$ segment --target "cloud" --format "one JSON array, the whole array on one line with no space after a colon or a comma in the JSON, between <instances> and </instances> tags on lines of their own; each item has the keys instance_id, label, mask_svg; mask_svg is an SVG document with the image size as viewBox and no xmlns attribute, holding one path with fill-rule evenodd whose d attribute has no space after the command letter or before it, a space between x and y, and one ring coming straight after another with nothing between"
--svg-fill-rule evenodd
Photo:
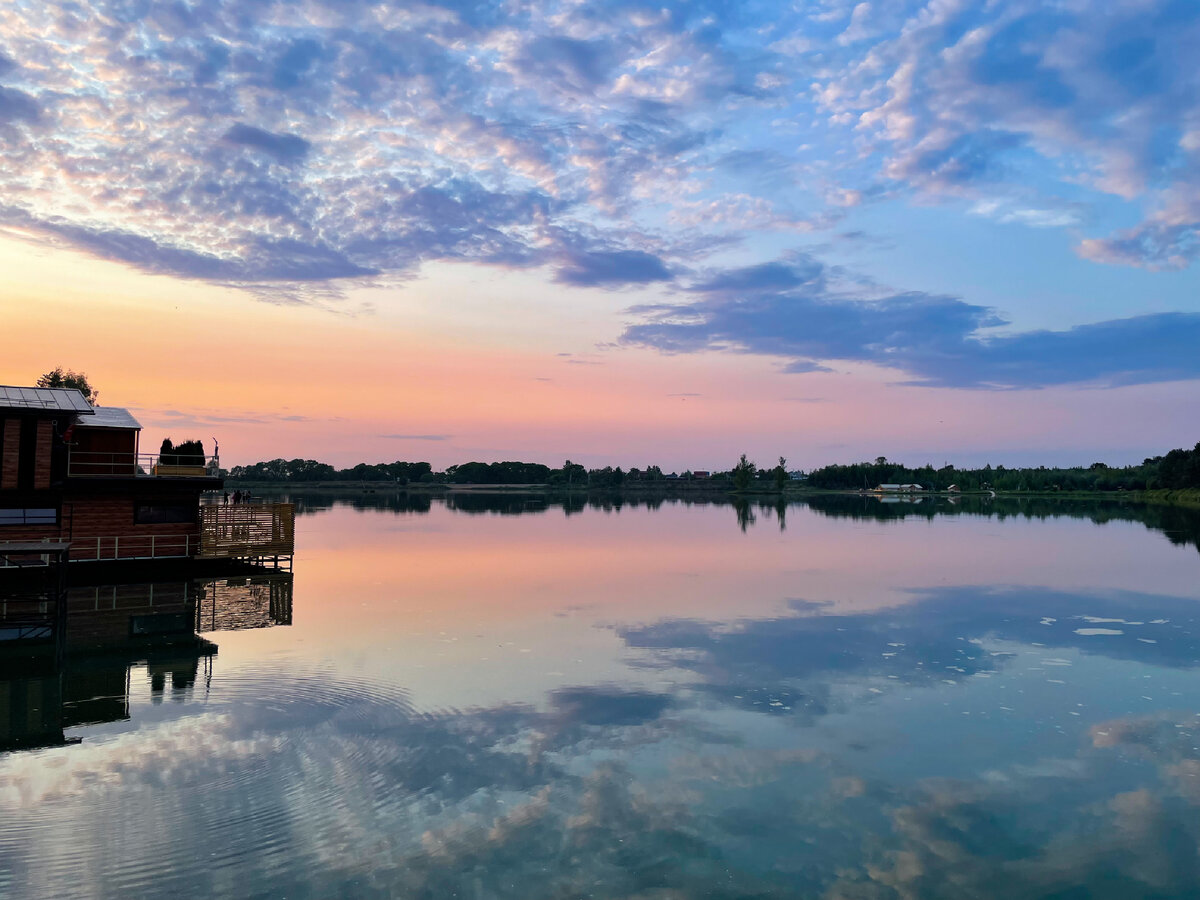
<instances>
[{"instance_id":1,"label":"cloud","mask_svg":"<svg viewBox=\"0 0 1200 900\"><path fill-rule=\"evenodd\" d=\"M869 38L875 33L872 24L872 8L869 2L859 2L852 10L848 26L838 37L837 42L844 46Z\"/></svg>"},{"instance_id":2,"label":"cloud","mask_svg":"<svg viewBox=\"0 0 1200 900\"><path fill-rule=\"evenodd\" d=\"M0 122L11 121L33 121L39 118L40 108L36 100L31 96L18 90L0 87Z\"/></svg>"},{"instance_id":3,"label":"cloud","mask_svg":"<svg viewBox=\"0 0 1200 900\"><path fill-rule=\"evenodd\" d=\"M816 9L772 11L737 4L595 5L438 3L409 7L315 0L285 29L269 6L219 0L149 9L137 28L117 0L96 0L92 23L81 23L70 5L51 0L1 12L0 222L149 272L235 285L271 302L336 304L341 286L379 278L406 279L431 261L461 261L512 269L547 269L561 285L613 289L668 284L756 231L827 232L867 203L950 200L980 215L1025 227L1080 229L1090 222L1142 220L1111 234L1080 234L1079 253L1089 260L1148 268L1182 268L1196 253L1200 94L1190 51L1200 37L1200 17L1188 4L1157 0L1133 4L869 3L832 3ZM1118 219L1093 213L1109 201L1131 206ZM793 369L820 368L796 356Z\"/></svg>"},{"instance_id":4,"label":"cloud","mask_svg":"<svg viewBox=\"0 0 1200 900\"><path fill-rule=\"evenodd\" d=\"M636 250L575 252L569 255L569 262L556 272L556 281L582 287L610 287L670 280L672 276L660 258L637 249Z\"/></svg>"},{"instance_id":5,"label":"cloud","mask_svg":"<svg viewBox=\"0 0 1200 900\"><path fill-rule=\"evenodd\" d=\"M1194 192L1198 181L1196 126L1200 105L1196 72L1180 64L1200 37L1200 10L1191 5L1162 0L1133 4L1080 3L1068 6L967 3L907 4L900 21L860 48L859 5L840 42L853 44L852 52L820 74L813 87L815 99L834 125L852 125L862 138L863 151L877 154L883 175L896 184L934 198L993 198L1000 194L1030 214L1013 211L1008 219L1039 227L1070 227L1065 215L1045 215L1045 204L1063 192L1079 193L1079 188L1142 203L1148 214L1143 224L1120 236L1087 239L1080 247L1085 258L1150 267L1177 267L1190 263L1195 254L1162 249L1181 242L1193 243L1200 215L1166 229L1156 227L1158 195Z\"/></svg>"},{"instance_id":6,"label":"cloud","mask_svg":"<svg viewBox=\"0 0 1200 900\"><path fill-rule=\"evenodd\" d=\"M1200 253L1200 217L1196 221L1171 225L1151 222L1123 231L1109 238L1085 239L1079 243L1078 253L1085 258L1102 263L1133 266L1153 270L1177 270L1187 268Z\"/></svg>"},{"instance_id":7,"label":"cloud","mask_svg":"<svg viewBox=\"0 0 1200 900\"><path fill-rule=\"evenodd\" d=\"M387 439L402 440L431 441L444 441L452 439L454 435L436 434L381 434L376 436Z\"/></svg>"},{"instance_id":8,"label":"cloud","mask_svg":"<svg viewBox=\"0 0 1200 900\"><path fill-rule=\"evenodd\" d=\"M535 38L529 42L515 62L518 69L525 75L540 81L548 81L563 89L579 93L590 93L607 78L616 61L616 55L608 42L600 40L581 40L563 36L547 35Z\"/></svg>"},{"instance_id":9,"label":"cloud","mask_svg":"<svg viewBox=\"0 0 1200 900\"><path fill-rule=\"evenodd\" d=\"M101 36L54 2L0 16L5 45L0 121L39 121L46 141L8 140L0 145L0 184L11 225L147 271L232 284L276 302L309 302L323 281L409 275L427 260L462 260L516 268L554 267L564 284L609 287L669 280L671 254L707 252L726 237L664 232L653 238L634 216L646 196L665 197L717 134L714 122L736 114L715 109L727 98L743 98L760 63L741 60L714 30L697 32L690 12L597 16L590 10L555 12L538 5L504 10L449 3L410 10L318 0L293 27L279 29L266 9L224 0L147 11L145 31L130 25L118 4L100 0L95 20L113 23Z\"/></svg>"},{"instance_id":10,"label":"cloud","mask_svg":"<svg viewBox=\"0 0 1200 900\"><path fill-rule=\"evenodd\" d=\"M699 690L720 703L760 714L811 719L835 708L826 683L853 675L892 679L911 686L966 681L977 673L999 673L1009 664L1012 655L992 652L983 646L983 639L1052 648L1179 669L1197 668L1192 634L1171 624L1187 614L1189 600L1183 597L1127 592L1104 597L1043 588L963 586L915 590L906 604L879 614L832 614L800 599L789 602L793 612L779 618L716 622L677 618L646 624L616 626L615 631L629 647L648 652L644 664L687 669L700 676ZM1130 623L1111 627L1124 631L1100 641L1086 632L1098 619Z\"/></svg>"},{"instance_id":11,"label":"cloud","mask_svg":"<svg viewBox=\"0 0 1200 900\"><path fill-rule=\"evenodd\" d=\"M299 136L291 134L275 134L241 123L236 123L222 136L222 141L228 144L251 147L262 151L275 158L279 162L284 163L301 162L311 149L311 144Z\"/></svg>"},{"instance_id":12,"label":"cloud","mask_svg":"<svg viewBox=\"0 0 1200 900\"><path fill-rule=\"evenodd\" d=\"M50 238L110 259L130 264L149 272L242 285L277 281L285 289L296 289L305 283L377 275L379 270L358 265L338 251L318 240L312 242L286 237L250 236L237 246L236 255L221 255L163 242L143 234L68 223L58 217L38 221L22 209L0 205L0 222L38 231Z\"/></svg>"},{"instance_id":13,"label":"cloud","mask_svg":"<svg viewBox=\"0 0 1200 900\"><path fill-rule=\"evenodd\" d=\"M795 373L826 371L828 362L866 363L905 372L911 384L947 388L1022 389L1081 383L1124 385L1200 378L1200 356L1193 351L1200 338L1200 313L1162 313L1082 325L1062 331L1037 331L996 334L986 331L1007 323L993 310L950 297L919 292L878 295L843 288L840 275L809 257L714 273L687 289L700 298L686 303L635 306L629 311L642 319L625 329L624 343L653 347L671 354L721 350L777 356L788 360L785 371Z\"/></svg>"},{"instance_id":14,"label":"cloud","mask_svg":"<svg viewBox=\"0 0 1200 900\"><path fill-rule=\"evenodd\" d=\"M294 422L333 421L336 419L319 419L303 415L290 414L285 415L263 412L232 413L228 411L199 410L190 412L173 409L154 410L137 407L130 407L144 418L164 428L182 424L194 425L227 424L242 424L263 425L275 422Z\"/></svg>"},{"instance_id":15,"label":"cloud","mask_svg":"<svg viewBox=\"0 0 1200 900\"><path fill-rule=\"evenodd\" d=\"M1040 207L1020 205L1009 200L992 198L979 200L969 209L972 214L988 218L1003 224L1020 224L1035 228L1050 228L1065 227L1079 224L1083 214L1080 209L1061 204L1056 207L1048 205Z\"/></svg>"}]
</instances>

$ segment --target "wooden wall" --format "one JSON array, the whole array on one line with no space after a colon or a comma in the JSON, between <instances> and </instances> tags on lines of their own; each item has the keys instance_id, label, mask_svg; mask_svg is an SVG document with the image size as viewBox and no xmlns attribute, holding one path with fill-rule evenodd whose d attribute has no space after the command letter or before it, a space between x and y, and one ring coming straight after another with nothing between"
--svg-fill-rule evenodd
<instances>
[{"instance_id":1,"label":"wooden wall","mask_svg":"<svg viewBox=\"0 0 1200 900\"><path fill-rule=\"evenodd\" d=\"M200 528L198 522L185 523L135 523L135 508L138 503L145 502L147 498L116 494L110 495L100 494L88 497L73 497L64 499L62 512L63 534L73 542L72 558L93 558L97 552L97 538L101 538L99 552L101 558L130 558L150 555L152 549L158 555L181 555L185 546L194 554L199 546ZM193 493L186 499L198 509L199 497ZM185 544L181 539L186 535L189 539Z\"/></svg>"},{"instance_id":2,"label":"wooden wall","mask_svg":"<svg viewBox=\"0 0 1200 900\"><path fill-rule=\"evenodd\" d=\"M1 432L3 452L0 461L0 490L15 490L18 486L18 477L20 453L19 451L22 419L11 417L3 420L3 427Z\"/></svg>"}]
</instances>

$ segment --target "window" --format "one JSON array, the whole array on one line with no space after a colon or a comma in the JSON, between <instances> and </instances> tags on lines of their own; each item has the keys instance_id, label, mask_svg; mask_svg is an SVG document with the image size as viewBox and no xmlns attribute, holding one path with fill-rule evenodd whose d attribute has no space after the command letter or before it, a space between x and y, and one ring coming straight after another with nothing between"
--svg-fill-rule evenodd
<instances>
[{"instance_id":1,"label":"window","mask_svg":"<svg viewBox=\"0 0 1200 900\"><path fill-rule=\"evenodd\" d=\"M130 635L146 635L182 633L191 632L191 617L182 613L166 613L162 614L135 615L130 617Z\"/></svg>"},{"instance_id":2,"label":"window","mask_svg":"<svg viewBox=\"0 0 1200 900\"><path fill-rule=\"evenodd\" d=\"M0 510L0 526L11 525L55 525L58 521L58 511L53 508L7 508Z\"/></svg>"},{"instance_id":3,"label":"window","mask_svg":"<svg viewBox=\"0 0 1200 900\"><path fill-rule=\"evenodd\" d=\"M197 505L181 504L139 504L135 509L135 524L193 523L197 521L198 509Z\"/></svg>"}]
</instances>

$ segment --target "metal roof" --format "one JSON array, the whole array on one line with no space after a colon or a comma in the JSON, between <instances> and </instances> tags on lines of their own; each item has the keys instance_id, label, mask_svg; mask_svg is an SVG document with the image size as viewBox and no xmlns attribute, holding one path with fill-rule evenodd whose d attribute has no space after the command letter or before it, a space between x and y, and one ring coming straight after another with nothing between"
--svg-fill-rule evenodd
<instances>
[{"instance_id":1,"label":"metal roof","mask_svg":"<svg viewBox=\"0 0 1200 900\"><path fill-rule=\"evenodd\" d=\"M90 415L95 412L79 390L68 388L51 388L8 386L0 386L0 408L62 412L71 412L82 415Z\"/></svg>"},{"instance_id":2,"label":"metal roof","mask_svg":"<svg viewBox=\"0 0 1200 900\"><path fill-rule=\"evenodd\" d=\"M77 427L118 428L139 430L143 427L126 408L105 406L93 408L94 415L88 419L79 421Z\"/></svg>"}]
</instances>

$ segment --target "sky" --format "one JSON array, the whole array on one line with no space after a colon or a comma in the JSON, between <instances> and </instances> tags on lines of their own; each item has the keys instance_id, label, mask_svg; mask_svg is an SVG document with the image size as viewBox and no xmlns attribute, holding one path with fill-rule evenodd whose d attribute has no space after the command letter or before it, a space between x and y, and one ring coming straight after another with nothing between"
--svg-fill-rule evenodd
<instances>
[{"instance_id":1,"label":"sky","mask_svg":"<svg viewBox=\"0 0 1200 900\"><path fill-rule=\"evenodd\" d=\"M360 3L349 0L58 3L8 0L0 19L0 383L28 384L56 365L86 372L104 404L130 407L145 427L142 443L215 437L225 466L284 456L335 462L427 460L439 467L474 459L727 470L740 455L802 468L882 456L915 464L1125 464L1200 440L1200 236L1200 6L1190 0L843 2Z\"/></svg>"}]
</instances>

